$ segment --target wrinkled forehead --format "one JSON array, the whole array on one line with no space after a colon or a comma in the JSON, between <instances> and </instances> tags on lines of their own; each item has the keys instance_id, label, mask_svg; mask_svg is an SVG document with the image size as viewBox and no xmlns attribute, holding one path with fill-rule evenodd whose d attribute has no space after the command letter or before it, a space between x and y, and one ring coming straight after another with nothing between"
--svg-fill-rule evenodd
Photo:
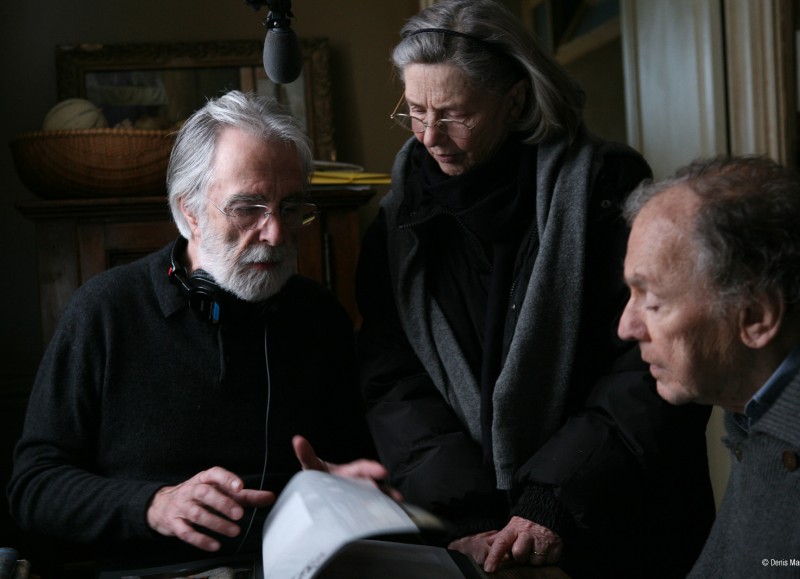
<instances>
[{"instance_id":1,"label":"wrinkled forehead","mask_svg":"<svg viewBox=\"0 0 800 579\"><path fill-rule=\"evenodd\" d=\"M678 278L688 283L697 266L697 251L693 239L694 215L699 204L696 196L690 189L673 190L669 189L650 200L640 211L633 223L629 239L625 265L625 277L631 279L645 278L653 280L657 279Z\"/></svg>"},{"instance_id":2,"label":"wrinkled forehead","mask_svg":"<svg viewBox=\"0 0 800 579\"><path fill-rule=\"evenodd\" d=\"M405 78L405 97L409 105L440 109L457 108L478 105L483 98L488 98L488 94L472 88L466 76L453 66L445 64L413 64L406 67Z\"/></svg>"}]
</instances>

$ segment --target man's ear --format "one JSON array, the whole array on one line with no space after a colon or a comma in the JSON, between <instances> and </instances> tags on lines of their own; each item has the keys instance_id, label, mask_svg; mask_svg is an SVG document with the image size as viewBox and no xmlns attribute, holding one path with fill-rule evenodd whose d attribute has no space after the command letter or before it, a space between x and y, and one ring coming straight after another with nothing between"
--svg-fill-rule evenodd
<instances>
[{"instance_id":1,"label":"man's ear","mask_svg":"<svg viewBox=\"0 0 800 579\"><path fill-rule=\"evenodd\" d=\"M740 337L746 346L756 349L761 348L769 344L779 332L783 322L786 308L782 297L773 293L762 292L748 302L740 312L739 328L740 332Z\"/></svg>"},{"instance_id":2,"label":"man's ear","mask_svg":"<svg viewBox=\"0 0 800 579\"><path fill-rule=\"evenodd\" d=\"M186 207L185 197L181 196L180 199L180 209L188 223L194 237L197 234L199 225L199 220L197 216Z\"/></svg>"}]
</instances>

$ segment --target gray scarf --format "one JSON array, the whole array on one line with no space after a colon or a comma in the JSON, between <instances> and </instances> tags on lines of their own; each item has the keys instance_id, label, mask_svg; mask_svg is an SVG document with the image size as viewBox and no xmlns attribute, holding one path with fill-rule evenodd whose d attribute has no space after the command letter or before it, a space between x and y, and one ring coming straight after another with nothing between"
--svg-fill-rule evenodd
<instances>
[{"instance_id":1,"label":"gray scarf","mask_svg":"<svg viewBox=\"0 0 800 579\"><path fill-rule=\"evenodd\" d=\"M493 394L493 451L498 489L512 489L514 472L562 425L577 347L584 282L585 241L589 200L592 185L597 172L597 148L586 133L580 133L572 143L557 141L539 144L537 149L536 208L538 243L532 274L528 280L517 324ZM405 167L414 141L412 137L398 154L393 168L392 189L381 202L387 216L389 261L400 319L411 344L434 383L476 442L480 442L480 387L440 307L426 289L424 270L426 261L413 228L401 229L396 226L405 184Z\"/></svg>"}]
</instances>

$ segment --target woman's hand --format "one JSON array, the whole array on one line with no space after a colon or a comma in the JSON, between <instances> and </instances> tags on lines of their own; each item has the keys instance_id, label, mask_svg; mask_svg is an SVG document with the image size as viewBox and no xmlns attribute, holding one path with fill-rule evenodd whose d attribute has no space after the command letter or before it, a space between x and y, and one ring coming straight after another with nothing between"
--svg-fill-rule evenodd
<instances>
[{"instance_id":1,"label":"woman's hand","mask_svg":"<svg viewBox=\"0 0 800 579\"><path fill-rule=\"evenodd\" d=\"M485 572L494 572L502 560L508 557L519 563L528 563L532 565L555 564L560 559L563 549L563 545L561 537L551 530L534 522L514 515L504 529L488 539L490 549L484 565Z\"/></svg>"},{"instance_id":2,"label":"woman's hand","mask_svg":"<svg viewBox=\"0 0 800 579\"><path fill-rule=\"evenodd\" d=\"M491 547L490 539L494 537L499 531L494 530L463 537L451 542L448 546L448 548L462 553L472 558L478 564L483 566L489 554Z\"/></svg>"},{"instance_id":3,"label":"woman's hand","mask_svg":"<svg viewBox=\"0 0 800 579\"><path fill-rule=\"evenodd\" d=\"M534 565L553 564L557 563L561 556L563 548L561 537L549 529L529 520L514 516L503 530L497 531L489 531L461 538L448 544L448 548L461 552L471 557L489 573L496 571L503 561L512 560L518 563Z\"/></svg>"}]
</instances>

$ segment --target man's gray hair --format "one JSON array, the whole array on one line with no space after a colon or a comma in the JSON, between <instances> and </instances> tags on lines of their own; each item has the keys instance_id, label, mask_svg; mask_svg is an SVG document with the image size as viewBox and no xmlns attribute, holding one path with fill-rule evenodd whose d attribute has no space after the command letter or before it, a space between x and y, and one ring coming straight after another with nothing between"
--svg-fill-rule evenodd
<instances>
[{"instance_id":1,"label":"man's gray hair","mask_svg":"<svg viewBox=\"0 0 800 579\"><path fill-rule=\"evenodd\" d=\"M787 304L800 303L800 179L795 171L784 167L764 156L721 157L697 160L678 170L674 176L659 182L645 181L629 197L624 208L626 218L630 224L648 202L673 187L687 187L697 195L700 203L692 224L692 238L697 251L698 270L719 294L720 304L739 303L763 292L781 295Z\"/></svg>"},{"instance_id":2,"label":"man's gray hair","mask_svg":"<svg viewBox=\"0 0 800 579\"><path fill-rule=\"evenodd\" d=\"M448 64L460 70L467 78L472 88L504 95L517 81L525 79L526 99L521 116L511 129L522 134L526 143L537 143L556 136L573 137L581 122L585 94L576 81L541 47L516 16L501 4L492 0L441 0L408 20L401 30L402 41L393 50L392 61L401 79L406 67L412 64ZM449 34L445 32L417 32L424 29L441 29L461 34Z\"/></svg>"},{"instance_id":3,"label":"man's gray hair","mask_svg":"<svg viewBox=\"0 0 800 579\"><path fill-rule=\"evenodd\" d=\"M300 122L289 113L287 109L272 98L236 91L232 91L220 97L211 99L185 122L179 131L170 158L167 174L167 187L169 203L174 220L181 234L187 238L191 238L191 230L181 210L180 202L182 198L188 211L200 215L202 211L202 201L214 174L214 160L218 138L222 129L228 127L239 128L268 142L281 142L293 145L297 151L305 175L309 176L313 168L313 157L309 140L302 130Z\"/></svg>"}]
</instances>

